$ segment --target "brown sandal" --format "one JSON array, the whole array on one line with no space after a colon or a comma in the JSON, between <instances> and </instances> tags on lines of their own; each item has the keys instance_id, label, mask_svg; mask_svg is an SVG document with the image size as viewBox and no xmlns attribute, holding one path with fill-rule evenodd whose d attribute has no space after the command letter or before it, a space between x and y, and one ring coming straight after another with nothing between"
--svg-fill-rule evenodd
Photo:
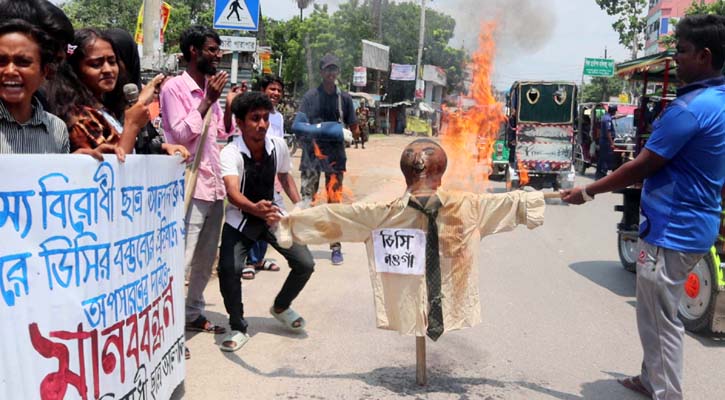
<instances>
[{"instance_id":1,"label":"brown sandal","mask_svg":"<svg viewBox=\"0 0 725 400\"><path fill-rule=\"evenodd\" d=\"M214 324L202 315L194 321L190 323L187 323L185 329L188 331L201 332L215 334L222 334L226 332L225 328Z\"/></svg>"}]
</instances>

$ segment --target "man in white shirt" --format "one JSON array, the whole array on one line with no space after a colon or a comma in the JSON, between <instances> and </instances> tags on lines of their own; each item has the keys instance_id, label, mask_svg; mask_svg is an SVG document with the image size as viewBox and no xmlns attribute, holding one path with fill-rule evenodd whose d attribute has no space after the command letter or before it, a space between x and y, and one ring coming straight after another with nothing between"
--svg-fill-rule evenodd
<instances>
[{"instance_id":1,"label":"man in white shirt","mask_svg":"<svg viewBox=\"0 0 725 400\"><path fill-rule=\"evenodd\" d=\"M300 194L289 173L291 169L288 149L283 139L268 136L269 115L274 106L264 93L248 92L235 98L231 106L241 135L237 137L221 151L221 168L229 203L226 210L226 222L223 226L218 271L220 288L229 317L231 332L225 337L220 346L223 351L236 351L248 341L247 323L244 319L241 284L240 280L248 253L257 240L263 240L272 245L287 261L291 270L272 307L270 313L292 331L302 331L306 321L289 306L305 286L314 269L314 261L307 247L302 245L293 245L289 248L281 248L270 229L270 222L278 220L281 209L273 203L275 176L279 179L282 187L293 202L300 202Z\"/></svg>"},{"instance_id":2,"label":"man in white shirt","mask_svg":"<svg viewBox=\"0 0 725 400\"><path fill-rule=\"evenodd\" d=\"M276 110L284 91L284 84L280 77L272 75L264 75L260 82L260 88L261 92L267 95L272 103L273 108L269 115L269 125L267 131L267 136L284 139L284 120L282 114ZM275 262L265 259L268 243L263 240L259 240L254 245L249 252L245 267L242 272L242 278L247 280L254 279L257 271L265 270L268 271L279 271L280 267ZM274 202L278 207L284 208L283 200L281 195L282 187L278 179L275 179L275 185ZM293 180L292 176L288 174L286 179Z\"/></svg>"}]
</instances>

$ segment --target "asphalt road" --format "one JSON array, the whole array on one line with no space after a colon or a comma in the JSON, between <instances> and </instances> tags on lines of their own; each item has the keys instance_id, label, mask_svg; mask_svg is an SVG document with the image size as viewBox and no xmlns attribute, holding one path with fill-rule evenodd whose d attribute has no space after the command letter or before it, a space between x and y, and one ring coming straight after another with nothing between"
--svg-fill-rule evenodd
<instances>
[{"instance_id":1,"label":"asphalt road","mask_svg":"<svg viewBox=\"0 0 725 400\"><path fill-rule=\"evenodd\" d=\"M312 246L317 265L315 273L293 307L307 319L307 332L300 335L287 332L267 312L285 277L287 266L273 250L269 255L282 265L282 272L260 272L255 280L243 282L245 308L252 338L239 352L222 353L217 346L222 336L186 333L192 359L186 362L186 381L174 398L199 399L579 399L642 399L619 385L616 378L639 373L641 350L635 324L635 276L623 270L618 260L615 227L620 214L613 211L619 195L599 195L595 201L582 206L568 206L554 202L548 203L544 226L531 231L522 226L511 232L485 238L480 245L480 287L484 322L477 327L445 334L436 342L427 341L428 386L420 387L415 384L415 338L375 328L373 298L363 244L344 244L345 265L331 266L327 246ZM400 151L412 138L374 136L366 150L348 150L349 161L345 184L353 190L355 200L388 199L401 195L405 188L398 167ZM725 373L725 338L687 334L685 344L685 399L706 400L725 398L716 391ZM207 316L216 323L228 326L216 278L212 279L205 293L208 303ZM503 184L493 183L493 191L503 191Z\"/></svg>"}]
</instances>

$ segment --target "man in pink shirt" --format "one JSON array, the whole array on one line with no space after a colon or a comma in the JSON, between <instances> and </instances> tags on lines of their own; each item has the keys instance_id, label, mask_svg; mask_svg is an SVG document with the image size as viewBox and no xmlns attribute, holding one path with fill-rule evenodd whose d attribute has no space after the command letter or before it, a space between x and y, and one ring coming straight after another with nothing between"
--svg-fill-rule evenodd
<instances>
[{"instance_id":1,"label":"man in pink shirt","mask_svg":"<svg viewBox=\"0 0 725 400\"><path fill-rule=\"evenodd\" d=\"M216 72L221 59L220 38L214 30L201 26L191 26L181 36L180 45L184 58L188 63L187 70L182 74L167 81L161 90L160 97L163 128L168 142L183 145L192 152L192 158L201 156L198 176L192 201L187 212L185 221L186 233L186 273L189 281L185 310L187 330L218 334L225 333L225 328L215 325L202 314L205 306L203 292L209 280L216 255L224 213L224 200L226 193L220 170L220 154L216 139L228 138L232 126L225 126L224 114L218 101L228 80L227 72ZM202 134L204 117L207 112L211 113L207 137L199 154L195 154ZM229 91L226 103L230 105L236 91Z\"/></svg>"}]
</instances>

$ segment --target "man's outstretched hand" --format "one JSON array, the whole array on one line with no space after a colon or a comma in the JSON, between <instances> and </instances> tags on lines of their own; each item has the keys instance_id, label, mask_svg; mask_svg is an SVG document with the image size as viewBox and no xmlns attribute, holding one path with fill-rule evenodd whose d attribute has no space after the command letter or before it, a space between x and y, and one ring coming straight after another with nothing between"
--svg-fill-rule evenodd
<instances>
[{"instance_id":1,"label":"man's outstretched hand","mask_svg":"<svg viewBox=\"0 0 725 400\"><path fill-rule=\"evenodd\" d=\"M562 200L568 203L578 205L585 203L582 193L582 187L576 187L572 189L561 190L560 192Z\"/></svg>"}]
</instances>

